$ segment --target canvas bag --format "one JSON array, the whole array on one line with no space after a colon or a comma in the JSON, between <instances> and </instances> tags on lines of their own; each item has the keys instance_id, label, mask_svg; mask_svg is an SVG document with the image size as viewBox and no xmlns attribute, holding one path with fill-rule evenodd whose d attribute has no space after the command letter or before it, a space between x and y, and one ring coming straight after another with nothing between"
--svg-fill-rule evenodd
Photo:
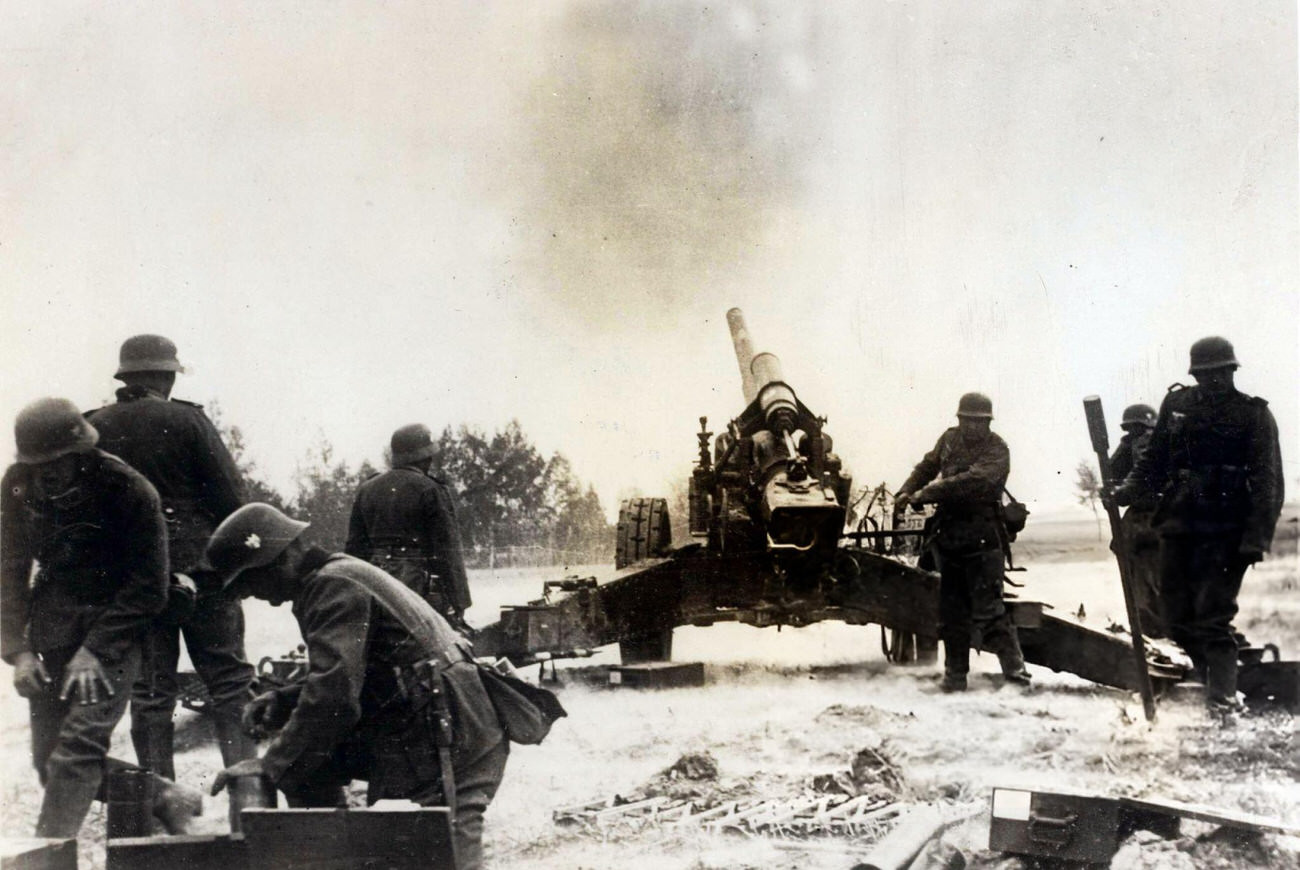
<instances>
[{"instance_id":1,"label":"canvas bag","mask_svg":"<svg viewBox=\"0 0 1300 870\"><path fill-rule=\"evenodd\" d=\"M481 679L497 713L502 728L510 742L526 745L536 745L544 740L555 720L568 715L553 692L478 662Z\"/></svg>"}]
</instances>

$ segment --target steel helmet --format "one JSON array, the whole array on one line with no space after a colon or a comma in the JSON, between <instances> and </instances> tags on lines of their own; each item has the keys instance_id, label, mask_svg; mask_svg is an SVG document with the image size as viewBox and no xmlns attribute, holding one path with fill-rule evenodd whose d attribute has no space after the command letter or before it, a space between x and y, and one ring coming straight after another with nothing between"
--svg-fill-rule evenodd
<instances>
[{"instance_id":1,"label":"steel helmet","mask_svg":"<svg viewBox=\"0 0 1300 870\"><path fill-rule=\"evenodd\" d=\"M1133 404L1124 409L1121 422L1121 428L1131 425L1141 425L1153 429L1157 420L1157 412L1151 406L1144 404Z\"/></svg>"},{"instance_id":2,"label":"steel helmet","mask_svg":"<svg viewBox=\"0 0 1300 870\"><path fill-rule=\"evenodd\" d=\"M1191 346L1189 373L1193 374L1202 371L1226 367L1238 368L1240 364L1236 358L1233 346L1227 339L1217 336L1210 336L1197 341Z\"/></svg>"},{"instance_id":3,"label":"steel helmet","mask_svg":"<svg viewBox=\"0 0 1300 870\"><path fill-rule=\"evenodd\" d=\"M83 416L70 400L59 398L42 398L31 403L20 411L15 422L16 461L26 464L37 464L47 462L69 453L90 451L98 441L98 432Z\"/></svg>"},{"instance_id":4,"label":"steel helmet","mask_svg":"<svg viewBox=\"0 0 1300 870\"><path fill-rule=\"evenodd\" d=\"M271 505L259 502L244 505L226 517L213 533L206 547L204 558L221 579L224 589L244 570L271 564L310 524L294 520Z\"/></svg>"},{"instance_id":5,"label":"steel helmet","mask_svg":"<svg viewBox=\"0 0 1300 870\"><path fill-rule=\"evenodd\" d=\"M114 376L119 379L124 374L153 371L167 371L184 373L185 369L178 360L176 344L161 335L143 334L126 339L121 346L119 354L119 366Z\"/></svg>"},{"instance_id":6,"label":"steel helmet","mask_svg":"<svg viewBox=\"0 0 1300 870\"><path fill-rule=\"evenodd\" d=\"M392 433L390 445L392 466L397 467L433 456L435 449L429 428L422 424L411 424L399 428Z\"/></svg>"},{"instance_id":7,"label":"steel helmet","mask_svg":"<svg viewBox=\"0 0 1300 870\"><path fill-rule=\"evenodd\" d=\"M957 417L974 417L991 419L993 416L991 399L982 393L972 392L965 394L960 398L957 413Z\"/></svg>"}]
</instances>

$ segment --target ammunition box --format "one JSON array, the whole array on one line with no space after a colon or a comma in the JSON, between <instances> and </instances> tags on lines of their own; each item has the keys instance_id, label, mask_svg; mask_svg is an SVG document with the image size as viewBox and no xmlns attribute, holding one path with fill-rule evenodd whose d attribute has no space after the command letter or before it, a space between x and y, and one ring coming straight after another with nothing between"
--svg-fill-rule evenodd
<instances>
[{"instance_id":1,"label":"ammunition box","mask_svg":"<svg viewBox=\"0 0 1300 870\"><path fill-rule=\"evenodd\" d=\"M75 839L3 838L0 842L0 870L77 870L78 863L77 844Z\"/></svg>"},{"instance_id":2,"label":"ammunition box","mask_svg":"<svg viewBox=\"0 0 1300 870\"><path fill-rule=\"evenodd\" d=\"M662 688L695 687L704 685L704 666L702 662L681 663L665 662L649 662L639 664L612 666L609 672L609 683L610 687L645 688Z\"/></svg>"},{"instance_id":3,"label":"ammunition box","mask_svg":"<svg viewBox=\"0 0 1300 870\"><path fill-rule=\"evenodd\" d=\"M389 870L425 870L429 868L454 868L450 811L444 807L397 809L245 809L241 817L248 849L248 870L342 870L347 868L374 867Z\"/></svg>"},{"instance_id":4,"label":"ammunition box","mask_svg":"<svg viewBox=\"0 0 1300 870\"><path fill-rule=\"evenodd\" d=\"M177 867L186 870L243 870L248 866L247 847L242 837L226 835L168 835L158 836L116 838L108 840L106 848L106 870L172 870Z\"/></svg>"}]
</instances>

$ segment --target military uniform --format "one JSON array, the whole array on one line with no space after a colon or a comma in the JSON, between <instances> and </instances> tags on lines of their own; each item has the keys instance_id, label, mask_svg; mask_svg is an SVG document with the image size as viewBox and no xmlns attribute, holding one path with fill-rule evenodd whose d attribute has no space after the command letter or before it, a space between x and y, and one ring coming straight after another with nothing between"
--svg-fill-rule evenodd
<instances>
[{"instance_id":1,"label":"military uniform","mask_svg":"<svg viewBox=\"0 0 1300 870\"><path fill-rule=\"evenodd\" d=\"M501 783L509 747L466 640L416 594L376 568L350 556L311 549L303 559L301 587L294 599L293 611L307 646L310 669L304 683L285 692L297 706L263 758L264 774L297 806L331 806L340 800L340 788L352 779L368 780L368 801L390 798L409 799L425 806L445 804L432 699L415 691L421 664L430 667L446 696L452 722L450 753L455 791L455 834L459 868L478 868L481 858L482 814Z\"/></svg>"},{"instance_id":2,"label":"military uniform","mask_svg":"<svg viewBox=\"0 0 1300 870\"><path fill-rule=\"evenodd\" d=\"M472 602L461 549L454 504L445 484L414 465L402 465L365 481L359 489L351 513L345 552L376 565L414 590L436 610L455 624L461 624L462 615Z\"/></svg>"},{"instance_id":3,"label":"military uniform","mask_svg":"<svg viewBox=\"0 0 1300 870\"><path fill-rule=\"evenodd\" d=\"M1128 559L1143 634L1153 638L1163 638L1169 636L1160 597L1159 568L1160 539L1151 524L1155 508L1155 499L1146 497L1126 509L1121 520L1125 551L1122 555ZM1123 434L1110 462L1113 480L1124 480L1131 471L1137 458L1145 452L1151 440L1152 429L1140 429Z\"/></svg>"},{"instance_id":4,"label":"military uniform","mask_svg":"<svg viewBox=\"0 0 1300 870\"><path fill-rule=\"evenodd\" d=\"M956 426L942 433L934 448L918 463L900 492L914 495L924 488L925 500L937 504L929 546L940 572L940 636L945 646L945 686L964 689L972 640L997 653L1003 673L1018 680L1027 679L1018 638L1003 599L1004 565L1004 531L1000 514L1000 498L1010 470L1010 452L1003 439L991 431L975 444L967 441Z\"/></svg>"},{"instance_id":5,"label":"military uniform","mask_svg":"<svg viewBox=\"0 0 1300 870\"><path fill-rule=\"evenodd\" d=\"M1230 624L1237 611L1236 598L1247 566L1269 548L1283 500L1283 482L1277 426L1266 402L1233 389L1216 396L1198 386L1172 390L1163 401L1149 447L1137 460L1124 488L1134 494L1158 493L1160 502L1151 521L1162 540L1160 574L1161 592L1171 637L1182 646L1206 681L1208 700L1235 703L1237 646Z\"/></svg>"},{"instance_id":6,"label":"military uniform","mask_svg":"<svg viewBox=\"0 0 1300 870\"><path fill-rule=\"evenodd\" d=\"M167 587L167 541L158 495L146 479L114 456L92 448L77 455L78 472L71 490L49 498L38 491L34 464L13 464L4 475L0 497L0 652L11 665L22 652L39 655L52 681L30 703L33 762L46 788L36 834L45 837L74 837L92 800L99 795L106 768L129 765L106 757L112 732L124 713L139 668L141 636L152 617L164 607ZM107 673L114 693L92 705L58 700L65 667L80 647L95 655ZM40 564L34 582L28 582L35 564Z\"/></svg>"},{"instance_id":7,"label":"military uniform","mask_svg":"<svg viewBox=\"0 0 1300 870\"><path fill-rule=\"evenodd\" d=\"M228 763L250 756L256 749L241 733L238 724L243 704L250 700L254 671L244 654L244 619L239 601L221 590L220 582L201 568L203 549L214 528L242 503L242 480L233 460L215 428L198 405L172 399L146 387L134 383L117 390L117 402L87 415L100 434L100 448L119 456L151 481L160 495L168 532L170 572L191 575L199 588L193 612L179 627L166 619L154 622L145 645L142 674L132 693L132 736L140 763L169 778L175 779L173 756L173 714L180 689L176 672L182 633L194 668L209 690L221 750Z\"/></svg>"}]
</instances>

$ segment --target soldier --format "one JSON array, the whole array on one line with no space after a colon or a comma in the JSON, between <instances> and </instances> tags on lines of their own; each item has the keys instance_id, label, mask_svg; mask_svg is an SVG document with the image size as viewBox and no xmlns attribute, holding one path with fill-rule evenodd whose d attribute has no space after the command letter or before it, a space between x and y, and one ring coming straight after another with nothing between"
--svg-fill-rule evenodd
<instances>
[{"instance_id":1,"label":"soldier","mask_svg":"<svg viewBox=\"0 0 1300 870\"><path fill-rule=\"evenodd\" d=\"M458 868L480 867L482 813L500 785L508 754L508 743L472 658L471 645L415 593L376 567L344 554L332 554L305 544L299 537L308 524L293 520L268 505L253 502L224 520L207 547L208 558L236 594L261 598L276 606L290 600L308 650L309 671L303 684L258 696L245 712L246 725L261 731L283 726L262 759L246 760L223 771L212 788L215 795L232 778L260 774L285 793L291 806L337 806L343 799L342 789L352 778L368 780L368 802L391 798L452 807Z\"/></svg>"},{"instance_id":2,"label":"soldier","mask_svg":"<svg viewBox=\"0 0 1300 870\"><path fill-rule=\"evenodd\" d=\"M428 473L435 448L428 427L417 423L398 428L391 436L391 470L366 480L359 489L351 513L346 553L374 564L410 587L458 629L465 630L464 613L472 603L462 555L454 506L446 483Z\"/></svg>"},{"instance_id":3,"label":"soldier","mask_svg":"<svg viewBox=\"0 0 1300 870\"><path fill-rule=\"evenodd\" d=\"M988 396L968 392L958 401L958 426L947 429L917 466L896 497L896 503L916 507L935 502L934 532L929 544L941 575L939 632L945 648L945 670L942 687L945 692L966 690L973 629L982 639L982 645L995 652L1006 680L1025 686L1030 682L1016 633L1002 598L1006 541L1001 514L1001 498L1010 467L1009 451L1004 441L990 430L993 406Z\"/></svg>"},{"instance_id":4,"label":"soldier","mask_svg":"<svg viewBox=\"0 0 1300 870\"><path fill-rule=\"evenodd\" d=\"M1152 523L1161 538L1160 580L1162 600L1171 638L1185 650L1206 684L1206 702L1214 710L1231 711L1240 708L1237 696L1237 646L1231 624L1237 610L1236 600L1246 568L1268 552L1283 500L1283 483L1277 426L1265 400L1244 395L1234 387L1234 373L1239 366L1232 344L1222 337L1206 337L1191 345L1189 370L1198 384L1190 388L1173 387L1164 399L1149 446L1114 495L1120 505L1135 503L1145 495L1160 494Z\"/></svg>"},{"instance_id":5,"label":"soldier","mask_svg":"<svg viewBox=\"0 0 1300 870\"><path fill-rule=\"evenodd\" d=\"M45 790L35 836L51 838L75 838L93 799L101 799L106 772L132 766L107 757L111 734L125 711L140 664L140 638L151 618L165 606L167 542L158 496L149 482L119 459L95 448L98 434L69 400L46 398L26 406L15 420L16 462L5 473L0 496L0 656L13 667L16 691L29 700L33 762ZM182 832L201 806L198 794L156 778L154 814L173 832Z\"/></svg>"},{"instance_id":6,"label":"soldier","mask_svg":"<svg viewBox=\"0 0 1300 870\"><path fill-rule=\"evenodd\" d=\"M181 633L195 669L211 694L210 711L224 762L228 765L256 755L256 746L239 727L243 706L250 698L254 671L244 654L244 618L239 600L221 590L219 581L201 567L203 548L216 525L242 504L242 484L235 464L215 428L198 405L169 398L177 372L183 372L173 342L159 335L138 335L123 342L116 377L126 384L117 391L117 402L87 415L100 434L100 447L126 461L154 485L161 499L169 540L169 573L192 577L197 590L192 613L179 624L165 615L153 623L146 640L141 678L132 690L131 735L140 764L174 780L173 718L179 687L177 672ZM232 807L232 824L238 821L237 808Z\"/></svg>"},{"instance_id":7,"label":"soldier","mask_svg":"<svg viewBox=\"0 0 1300 870\"><path fill-rule=\"evenodd\" d=\"M1118 555L1127 559L1133 581L1142 633L1153 638L1164 638L1168 636L1160 602L1159 585L1159 537L1152 528L1151 521L1155 508L1155 499L1147 496L1130 506L1122 517L1124 552ZM1113 479L1121 481L1130 473L1136 461L1149 445L1157 417L1155 409L1146 404L1133 404L1124 409L1120 425L1124 433L1110 460Z\"/></svg>"}]
</instances>

